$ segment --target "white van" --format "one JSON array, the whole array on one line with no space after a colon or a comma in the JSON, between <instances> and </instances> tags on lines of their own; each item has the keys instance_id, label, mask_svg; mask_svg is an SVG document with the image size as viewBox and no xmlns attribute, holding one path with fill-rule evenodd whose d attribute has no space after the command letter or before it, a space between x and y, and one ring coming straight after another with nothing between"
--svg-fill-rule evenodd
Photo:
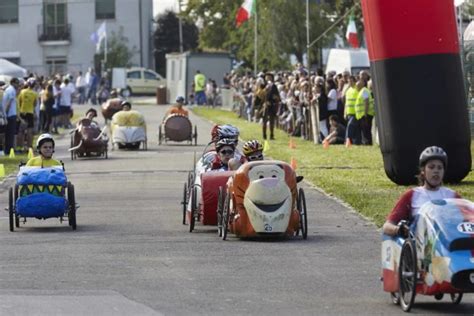
<instances>
[{"instance_id":1,"label":"white van","mask_svg":"<svg viewBox=\"0 0 474 316\"><path fill-rule=\"evenodd\" d=\"M370 64L367 49L330 49L328 56L325 74L331 71L336 71L338 74L344 71L350 71L354 75L358 74L362 70L370 70Z\"/></svg>"}]
</instances>

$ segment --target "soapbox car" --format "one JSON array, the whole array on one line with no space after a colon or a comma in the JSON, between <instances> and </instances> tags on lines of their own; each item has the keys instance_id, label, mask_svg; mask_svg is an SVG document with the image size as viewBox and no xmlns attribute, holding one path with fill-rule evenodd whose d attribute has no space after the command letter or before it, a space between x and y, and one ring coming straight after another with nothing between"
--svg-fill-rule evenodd
<instances>
[{"instance_id":1,"label":"soapbox car","mask_svg":"<svg viewBox=\"0 0 474 316\"><path fill-rule=\"evenodd\" d=\"M225 240L229 231L240 238L274 236L295 236L301 232L303 239L307 239L307 211L304 190L297 188L297 182L301 181L302 177L297 177L290 165L281 161L256 161L243 164L228 181L227 185L219 188L218 219L218 232L220 237Z\"/></svg>"},{"instance_id":2,"label":"soapbox car","mask_svg":"<svg viewBox=\"0 0 474 316\"><path fill-rule=\"evenodd\" d=\"M123 101L122 99L118 98L113 98L108 100L101 105L101 112L104 118L105 122L112 119L113 115L118 112L121 111L122 107L121 105Z\"/></svg>"},{"instance_id":3,"label":"soapbox car","mask_svg":"<svg viewBox=\"0 0 474 316\"><path fill-rule=\"evenodd\" d=\"M60 222L67 220L69 225L74 231L76 228L76 207L74 187L67 179L63 167L57 167L45 168L21 166L17 178L17 184L9 189L9 203L8 207L9 215L9 223L10 231L14 232L14 229L20 227L20 223L25 224L27 218L47 219L50 218L59 218Z\"/></svg>"},{"instance_id":4,"label":"soapbox car","mask_svg":"<svg viewBox=\"0 0 474 316\"><path fill-rule=\"evenodd\" d=\"M179 142L188 141L191 145L194 139L194 145L197 145L197 127L196 125L193 127L191 122L188 117L178 114L172 114L167 117L163 123L159 126L158 131L158 142L160 146L164 140L165 144L169 141Z\"/></svg>"},{"instance_id":5,"label":"soapbox car","mask_svg":"<svg viewBox=\"0 0 474 316\"><path fill-rule=\"evenodd\" d=\"M69 150L71 153L71 161L78 157L102 156L107 159L108 157L108 138L105 134L105 127L103 132L101 131L98 125L90 119L84 118L77 123L76 129L71 132L71 146Z\"/></svg>"},{"instance_id":6,"label":"soapbox car","mask_svg":"<svg viewBox=\"0 0 474 316\"><path fill-rule=\"evenodd\" d=\"M125 148L132 149L139 149L141 144L143 150L147 150L147 141L146 126L144 118L142 114L133 110L128 111L122 111L118 112L113 115L111 124L112 136L112 150L116 144L119 149Z\"/></svg>"},{"instance_id":7,"label":"soapbox car","mask_svg":"<svg viewBox=\"0 0 474 316\"><path fill-rule=\"evenodd\" d=\"M384 291L389 292L394 304L400 304L402 309L407 312L412 308L416 294L433 295L437 300L441 300L445 294L449 294L453 304L460 304L464 293L474 293L474 203L461 199L445 199L431 201L424 204L410 226L405 222L400 222L402 235L394 237L383 235L381 258L382 264L382 278Z\"/></svg>"}]
</instances>

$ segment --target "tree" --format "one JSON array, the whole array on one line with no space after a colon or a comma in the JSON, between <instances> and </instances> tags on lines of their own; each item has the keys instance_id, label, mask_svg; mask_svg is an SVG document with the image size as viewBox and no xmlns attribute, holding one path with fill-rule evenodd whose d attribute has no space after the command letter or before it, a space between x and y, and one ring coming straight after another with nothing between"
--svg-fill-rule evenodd
<instances>
[{"instance_id":1,"label":"tree","mask_svg":"<svg viewBox=\"0 0 474 316\"><path fill-rule=\"evenodd\" d=\"M129 67L133 66L131 62L134 55L137 54L138 50L135 46L131 48L128 45L129 39L123 35L123 27L120 27L119 32L117 33L113 31L111 32L111 36L106 38L107 42L107 61L105 65L105 69L111 69L115 67ZM101 62L104 58L105 45L103 43L101 46L100 52L94 56L95 68L101 71Z\"/></svg>"},{"instance_id":2,"label":"tree","mask_svg":"<svg viewBox=\"0 0 474 316\"><path fill-rule=\"evenodd\" d=\"M157 26L154 36L154 52L156 68L157 72L166 75L166 53L179 52L180 48L179 37L179 19L175 12L168 10L162 14L157 16L155 21ZM186 51L195 50L198 46L198 30L195 24L183 18L182 28L183 38L183 50Z\"/></svg>"}]
</instances>

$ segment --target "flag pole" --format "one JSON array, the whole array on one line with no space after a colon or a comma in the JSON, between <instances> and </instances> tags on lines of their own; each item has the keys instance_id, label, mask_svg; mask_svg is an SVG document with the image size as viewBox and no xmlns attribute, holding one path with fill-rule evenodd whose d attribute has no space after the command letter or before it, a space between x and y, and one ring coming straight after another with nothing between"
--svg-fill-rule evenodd
<instances>
[{"instance_id":1,"label":"flag pole","mask_svg":"<svg viewBox=\"0 0 474 316\"><path fill-rule=\"evenodd\" d=\"M104 64L107 63L107 33L106 22L104 22L105 24L105 37L104 41L105 39L104 54Z\"/></svg>"},{"instance_id":2,"label":"flag pole","mask_svg":"<svg viewBox=\"0 0 474 316\"><path fill-rule=\"evenodd\" d=\"M258 53L258 34L257 29L258 31L257 25L258 21L257 12L257 5L256 0L255 0L254 5L255 12L254 17L255 15L254 35L254 72L255 76L257 75L257 71Z\"/></svg>"}]
</instances>

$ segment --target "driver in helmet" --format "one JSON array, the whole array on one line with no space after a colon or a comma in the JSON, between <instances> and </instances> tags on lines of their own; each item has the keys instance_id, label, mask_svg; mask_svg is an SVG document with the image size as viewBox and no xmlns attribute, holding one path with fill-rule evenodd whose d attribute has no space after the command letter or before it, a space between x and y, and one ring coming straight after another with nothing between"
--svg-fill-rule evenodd
<instances>
[{"instance_id":1,"label":"driver in helmet","mask_svg":"<svg viewBox=\"0 0 474 316\"><path fill-rule=\"evenodd\" d=\"M184 97L180 96L179 95L176 99L176 103L169 108L166 113L164 117L163 121L170 115L175 114L182 115L188 117L189 115L188 111L183 107L184 105L185 100Z\"/></svg>"},{"instance_id":2,"label":"driver in helmet","mask_svg":"<svg viewBox=\"0 0 474 316\"><path fill-rule=\"evenodd\" d=\"M55 143L53 137L49 134L43 134L38 137L36 144L36 147L39 154L38 156L32 158L27 162L26 166L32 166L44 168L56 166L60 166L63 164L57 160L52 158L54 151Z\"/></svg>"},{"instance_id":3,"label":"driver in helmet","mask_svg":"<svg viewBox=\"0 0 474 316\"><path fill-rule=\"evenodd\" d=\"M236 144L234 140L225 138L220 140L216 144L216 153L212 162L210 165L210 169L213 170L225 171L229 170L229 162L235 155Z\"/></svg>"},{"instance_id":4,"label":"driver in helmet","mask_svg":"<svg viewBox=\"0 0 474 316\"><path fill-rule=\"evenodd\" d=\"M130 102L125 100L125 102L124 100L121 104L121 110L124 111L130 111L132 107L131 103Z\"/></svg>"},{"instance_id":5,"label":"driver in helmet","mask_svg":"<svg viewBox=\"0 0 474 316\"><path fill-rule=\"evenodd\" d=\"M232 170L236 170L246 161L257 161L264 160L263 151L263 146L259 141L254 139L255 140L250 140L244 143L242 149L245 159L245 161L236 159L234 158L229 161L229 169Z\"/></svg>"},{"instance_id":6,"label":"driver in helmet","mask_svg":"<svg viewBox=\"0 0 474 316\"><path fill-rule=\"evenodd\" d=\"M387 220L383 226L383 232L388 235L395 236L399 234L400 230L399 222L403 220L410 222L418 212L421 206L428 201L449 198L460 198L459 194L452 190L443 186L442 182L446 171L448 159L447 155L442 148L435 146L425 148L419 158L419 173L417 177L419 182L419 186L409 190L403 194L387 218Z\"/></svg>"}]
</instances>

